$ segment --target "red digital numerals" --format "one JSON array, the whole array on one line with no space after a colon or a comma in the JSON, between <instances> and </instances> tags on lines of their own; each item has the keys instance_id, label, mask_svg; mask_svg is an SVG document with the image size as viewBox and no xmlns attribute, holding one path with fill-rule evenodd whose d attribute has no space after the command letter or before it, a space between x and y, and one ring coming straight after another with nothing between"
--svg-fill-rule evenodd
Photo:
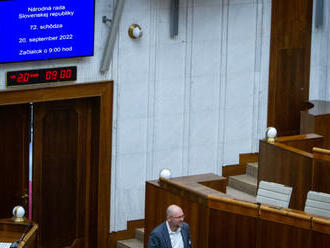
<instances>
[{"instance_id":1,"label":"red digital numerals","mask_svg":"<svg viewBox=\"0 0 330 248\"><path fill-rule=\"evenodd\" d=\"M45 76L45 78L47 81L51 81L59 79L71 79L72 71L71 69L62 69L64 70L56 71L58 70L46 71Z\"/></svg>"}]
</instances>

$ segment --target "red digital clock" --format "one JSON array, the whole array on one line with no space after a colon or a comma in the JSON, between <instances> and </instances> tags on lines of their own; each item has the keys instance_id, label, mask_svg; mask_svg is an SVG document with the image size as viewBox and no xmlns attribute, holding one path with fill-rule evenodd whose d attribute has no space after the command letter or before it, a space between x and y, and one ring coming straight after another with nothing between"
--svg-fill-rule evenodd
<instances>
[{"instance_id":1,"label":"red digital clock","mask_svg":"<svg viewBox=\"0 0 330 248\"><path fill-rule=\"evenodd\" d=\"M7 86L14 86L34 84L50 83L54 82L69 81L73 81L77 80L77 69L76 65L71 67L50 68L44 69L29 70L17 71L13 71L7 72Z\"/></svg>"}]
</instances>

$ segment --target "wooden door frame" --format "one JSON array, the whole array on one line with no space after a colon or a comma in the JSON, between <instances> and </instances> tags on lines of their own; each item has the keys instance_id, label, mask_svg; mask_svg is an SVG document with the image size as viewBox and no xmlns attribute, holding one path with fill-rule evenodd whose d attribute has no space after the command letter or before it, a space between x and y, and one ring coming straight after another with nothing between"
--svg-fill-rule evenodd
<instances>
[{"instance_id":1,"label":"wooden door frame","mask_svg":"<svg viewBox=\"0 0 330 248\"><path fill-rule=\"evenodd\" d=\"M110 215L111 171L112 125L113 84L113 81L101 81L103 82L63 84L45 87L39 86L16 88L10 88L0 91L0 105L8 105L35 102L40 102L75 99L81 98L98 97L100 101L100 105L99 118L100 122L99 131L99 141L98 182L98 199L97 236L98 248L106 248L110 224Z\"/></svg>"}]
</instances>

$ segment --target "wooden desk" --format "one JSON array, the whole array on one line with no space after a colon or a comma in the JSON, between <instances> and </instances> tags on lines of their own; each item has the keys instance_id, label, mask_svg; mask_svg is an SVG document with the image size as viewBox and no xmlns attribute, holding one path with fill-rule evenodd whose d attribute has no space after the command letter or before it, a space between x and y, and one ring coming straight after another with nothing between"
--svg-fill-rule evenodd
<instances>
[{"instance_id":1,"label":"wooden desk","mask_svg":"<svg viewBox=\"0 0 330 248\"><path fill-rule=\"evenodd\" d=\"M242 247L247 248L282 247L280 248L302 247L306 248L319 247L330 247L330 219L304 213L304 212L291 209L279 208L267 205L243 201L236 199L214 189L204 185L205 181L212 181L219 186L226 181L220 177L213 174L205 174L193 176L168 179L161 178L158 180L146 182L145 228L145 238L144 247L146 248L150 233L154 228L165 220L166 216L165 212L167 207L171 204L176 204L182 207L185 214L185 221L190 225L191 239L194 247L203 248L216 248L220 247L233 248Z\"/></svg>"},{"instance_id":2,"label":"wooden desk","mask_svg":"<svg viewBox=\"0 0 330 248\"><path fill-rule=\"evenodd\" d=\"M324 142L323 147L329 149L330 147L330 102L326 101L311 101L313 107L300 113L300 132L301 134L312 133L316 133L321 135L324 136Z\"/></svg>"},{"instance_id":3,"label":"wooden desk","mask_svg":"<svg viewBox=\"0 0 330 248\"><path fill-rule=\"evenodd\" d=\"M312 190L326 193L330 193L330 182L329 178L330 174L330 155L320 156L312 152L312 147L322 147L323 137L315 134L307 134L302 135L283 137L279 137L277 141L273 143L269 143L264 140L260 140L259 148L258 184L261 180L283 184L293 188L291 199L289 207L293 209L304 210L305 203L308 191Z\"/></svg>"},{"instance_id":4,"label":"wooden desk","mask_svg":"<svg viewBox=\"0 0 330 248\"><path fill-rule=\"evenodd\" d=\"M26 221L20 223L16 223L14 222L10 219L0 219L0 242L10 242L12 243L19 240L24 232L26 231L26 229L30 222L26 220ZM34 223L33 224L33 225L29 231L27 233L22 241L18 247L21 248L36 248L37 246L37 233L38 225Z\"/></svg>"}]
</instances>

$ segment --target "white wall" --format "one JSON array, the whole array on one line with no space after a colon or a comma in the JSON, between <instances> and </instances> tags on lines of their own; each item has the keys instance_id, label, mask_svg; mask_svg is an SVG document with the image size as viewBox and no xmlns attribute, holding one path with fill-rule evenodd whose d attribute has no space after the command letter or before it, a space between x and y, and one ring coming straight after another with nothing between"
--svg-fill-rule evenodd
<instances>
[{"instance_id":1,"label":"white wall","mask_svg":"<svg viewBox=\"0 0 330 248\"><path fill-rule=\"evenodd\" d=\"M16 69L26 69L67 65L78 65L78 82L84 82L111 79L115 81L113 144L111 199L111 231L126 229L126 221L144 218L144 199L145 181L157 178L160 170L165 167L170 168L174 176L178 176L212 172L221 175L223 165L238 163L238 153L258 152L258 140L265 135L267 105L271 0L180 0L179 27L179 36L171 40L169 33L169 8L170 0L126 0L112 65L109 73L100 74L99 69L108 27L101 22L102 16L107 15L112 11L113 0L96 0L96 8L95 57L20 63L0 65L0 77L4 80L6 71ZM127 34L128 26L134 23L141 25L144 33L140 40L131 40ZM1 79L0 88L5 89L5 82Z\"/></svg>"},{"instance_id":2,"label":"white wall","mask_svg":"<svg viewBox=\"0 0 330 248\"><path fill-rule=\"evenodd\" d=\"M330 49L329 45L330 41L330 20L329 16L330 12L330 5L329 1L324 1L323 26L316 28L314 24L315 12L315 7L316 1L314 1L313 25L312 32L311 64L310 81L310 100L330 100Z\"/></svg>"},{"instance_id":3,"label":"white wall","mask_svg":"<svg viewBox=\"0 0 330 248\"><path fill-rule=\"evenodd\" d=\"M171 169L174 176L178 176L212 172L222 174L222 165L238 163L238 153L258 152L258 140L263 137L266 126L266 115L267 107L271 1L241 0L180 0L179 35L175 40L169 37L169 8L170 0L126 0L113 67L113 78L116 83L116 106L112 176L111 231L125 229L127 220L144 219L144 207L145 181L158 178L159 171L166 167ZM133 23L137 23L142 26L144 33L143 38L137 41L129 39L126 28Z\"/></svg>"}]
</instances>

